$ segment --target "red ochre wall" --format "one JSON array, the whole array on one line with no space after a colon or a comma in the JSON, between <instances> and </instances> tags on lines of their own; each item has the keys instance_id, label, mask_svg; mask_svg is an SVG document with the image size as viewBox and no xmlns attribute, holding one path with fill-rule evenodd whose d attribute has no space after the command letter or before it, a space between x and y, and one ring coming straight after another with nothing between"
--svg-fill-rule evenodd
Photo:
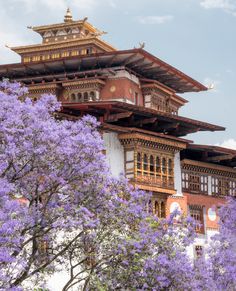
<instances>
[{"instance_id":1,"label":"red ochre wall","mask_svg":"<svg viewBox=\"0 0 236 291\"><path fill-rule=\"evenodd\" d=\"M170 214L170 207L172 203L173 202L177 202L180 206L185 216L188 212L188 206L191 205L197 205L205 207L206 217L206 227L208 228L217 229L218 227L218 210L217 208L221 206L225 203L225 199L210 196L193 194L185 193L183 193L183 196L172 196L168 197L167 202L167 216L171 215ZM217 216L216 220L215 221L211 221L208 216L208 209L210 208L214 208L216 212Z\"/></svg>"},{"instance_id":2,"label":"red ochre wall","mask_svg":"<svg viewBox=\"0 0 236 291\"><path fill-rule=\"evenodd\" d=\"M187 204L190 205L200 205L205 207L206 213L206 227L211 228L218 228L218 211L217 207L218 207L222 206L225 202L225 200L224 198L220 198L202 195L198 195L186 193L183 194L187 197ZM217 215L217 219L214 221L209 220L208 213L208 209L211 208L215 208L216 213Z\"/></svg>"},{"instance_id":3,"label":"red ochre wall","mask_svg":"<svg viewBox=\"0 0 236 291\"><path fill-rule=\"evenodd\" d=\"M143 106L143 98L141 90L139 87L139 85L128 79L123 78L121 79L115 79L107 80L107 81L100 94L100 99L103 100L107 100L125 98L131 102L135 102L135 92L139 93L138 94L139 104L137 105Z\"/></svg>"},{"instance_id":4,"label":"red ochre wall","mask_svg":"<svg viewBox=\"0 0 236 291\"><path fill-rule=\"evenodd\" d=\"M167 218L170 214L170 207L173 202L177 202L180 206L181 210L181 213L182 211L184 215L187 215L188 210L187 203L187 197L185 196L169 196L167 200L166 210Z\"/></svg>"}]
</instances>

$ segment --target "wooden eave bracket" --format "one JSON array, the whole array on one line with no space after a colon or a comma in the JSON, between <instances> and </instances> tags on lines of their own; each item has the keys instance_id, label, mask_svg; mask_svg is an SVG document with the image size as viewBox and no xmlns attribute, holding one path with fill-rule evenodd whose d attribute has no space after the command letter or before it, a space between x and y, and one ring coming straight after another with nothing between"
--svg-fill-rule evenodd
<instances>
[{"instance_id":1,"label":"wooden eave bracket","mask_svg":"<svg viewBox=\"0 0 236 291\"><path fill-rule=\"evenodd\" d=\"M113 114L109 114L104 120L106 122L114 122L119 120L120 119L128 118L134 113L132 112L129 111L125 112Z\"/></svg>"},{"instance_id":2,"label":"wooden eave bracket","mask_svg":"<svg viewBox=\"0 0 236 291\"><path fill-rule=\"evenodd\" d=\"M156 122L157 120L157 118L155 117L153 118L148 118L140 120L134 122L134 126L142 126L148 124L152 124Z\"/></svg>"},{"instance_id":3,"label":"wooden eave bracket","mask_svg":"<svg viewBox=\"0 0 236 291\"><path fill-rule=\"evenodd\" d=\"M227 154L225 155L221 155L213 157L207 157L207 161L210 162L218 162L227 160L231 160L234 156L235 155Z\"/></svg>"},{"instance_id":4,"label":"wooden eave bracket","mask_svg":"<svg viewBox=\"0 0 236 291\"><path fill-rule=\"evenodd\" d=\"M171 130L175 130L179 128L180 124L181 123L175 122L171 122L173 123L169 123L162 125L158 126L158 130L167 130L165 131Z\"/></svg>"}]
</instances>

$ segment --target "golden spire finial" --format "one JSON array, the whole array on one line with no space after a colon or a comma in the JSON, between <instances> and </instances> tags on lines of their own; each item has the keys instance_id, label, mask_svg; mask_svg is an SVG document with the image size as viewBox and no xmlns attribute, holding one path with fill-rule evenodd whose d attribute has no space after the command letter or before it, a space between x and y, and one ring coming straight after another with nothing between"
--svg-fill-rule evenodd
<instances>
[{"instance_id":1,"label":"golden spire finial","mask_svg":"<svg viewBox=\"0 0 236 291\"><path fill-rule=\"evenodd\" d=\"M69 22L73 21L72 14L70 10L70 8L67 8L66 14L65 14L64 18L64 22Z\"/></svg>"}]
</instances>

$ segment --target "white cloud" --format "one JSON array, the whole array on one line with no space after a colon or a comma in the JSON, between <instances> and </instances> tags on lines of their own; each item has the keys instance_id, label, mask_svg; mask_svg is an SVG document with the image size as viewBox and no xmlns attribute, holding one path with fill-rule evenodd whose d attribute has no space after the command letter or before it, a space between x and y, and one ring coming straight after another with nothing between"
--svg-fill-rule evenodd
<instances>
[{"instance_id":1,"label":"white cloud","mask_svg":"<svg viewBox=\"0 0 236 291\"><path fill-rule=\"evenodd\" d=\"M24 5L24 7L28 13L33 11L39 6L37 5L42 5L50 9L54 9L53 8L57 10L60 9L65 9L67 6L67 2L63 0L25 0L10 0L10 1L13 5L17 5L20 2L23 7Z\"/></svg>"},{"instance_id":2,"label":"white cloud","mask_svg":"<svg viewBox=\"0 0 236 291\"><path fill-rule=\"evenodd\" d=\"M141 17L143 16L138 17L138 21L142 24L164 24L164 23L172 21L174 17L171 15L165 15L161 16L145 16Z\"/></svg>"},{"instance_id":3,"label":"white cloud","mask_svg":"<svg viewBox=\"0 0 236 291\"><path fill-rule=\"evenodd\" d=\"M236 16L236 5L235 0L202 0L200 3L201 6L206 9L221 9L228 13L232 14L232 15Z\"/></svg>"},{"instance_id":4,"label":"white cloud","mask_svg":"<svg viewBox=\"0 0 236 291\"><path fill-rule=\"evenodd\" d=\"M229 139L220 144L217 144L217 146L225 147L228 148L236 150L236 140L234 139Z\"/></svg>"},{"instance_id":5,"label":"white cloud","mask_svg":"<svg viewBox=\"0 0 236 291\"><path fill-rule=\"evenodd\" d=\"M231 69L226 69L226 73L231 74L233 73L233 70Z\"/></svg>"},{"instance_id":6,"label":"white cloud","mask_svg":"<svg viewBox=\"0 0 236 291\"><path fill-rule=\"evenodd\" d=\"M70 1L64 0L9 0L15 4L21 2L22 6L23 4L29 13L30 12L34 10L39 5L46 7L47 7L52 10L60 10L64 9L64 10L69 6L70 8L78 8L80 14L80 10L84 11L88 11L89 10L94 9L101 5L107 5L113 8L116 8L116 1L114 0L98 0L100 1L94 0L68 0ZM73 13L73 9L72 10Z\"/></svg>"},{"instance_id":7,"label":"white cloud","mask_svg":"<svg viewBox=\"0 0 236 291\"><path fill-rule=\"evenodd\" d=\"M113 8L117 8L118 7L116 1L114 0L108 0L108 5Z\"/></svg>"}]
</instances>

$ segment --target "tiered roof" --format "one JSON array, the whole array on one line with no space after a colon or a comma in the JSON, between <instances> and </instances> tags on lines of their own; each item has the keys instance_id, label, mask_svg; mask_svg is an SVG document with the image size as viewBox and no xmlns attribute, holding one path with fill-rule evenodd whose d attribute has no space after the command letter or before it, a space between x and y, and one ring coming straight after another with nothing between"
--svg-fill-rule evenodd
<instances>
[{"instance_id":1,"label":"tiered roof","mask_svg":"<svg viewBox=\"0 0 236 291\"><path fill-rule=\"evenodd\" d=\"M236 167L236 150L221 147L217 146L207 145L193 144L189 144L186 150L182 152L182 157L188 159L196 160L209 163L212 163L225 166L232 167Z\"/></svg>"},{"instance_id":2,"label":"tiered roof","mask_svg":"<svg viewBox=\"0 0 236 291\"><path fill-rule=\"evenodd\" d=\"M125 70L138 77L143 87L154 86L158 86L171 92L172 96L181 107L188 101L175 94L180 93L206 91L207 87L170 65L141 48L125 50L117 50L112 46L104 41L99 37L105 33L96 28L88 22L86 18L74 21L70 10L67 10L63 23L31 27L29 28L38 33L42 36L42 44L17 47L10 48L22 56L22 62L13 64L0 66L0 78L7 78L22 82L27 85L33 85L35 88L52 84L54 86L60 85L64 82L69 82L75 80L91 80L95 78L104 82L111 75L115 76L117 71L121 70ZM96 116L106 125L127 128L136 128L140 130L149 131L158 134L170 135L174 137L178 137L199 131L211 131L226 130L223 127L152 109L116 101L104 101L100 100L95 102L79 103L63 103L62 113L77 116L85 113L89 113ZM92 46L93 50L72 56L71 51L74 48L78 48L88 46ZM36 54L36 59L31 58L26 62L23 57ZM46 55L55 52L52 58L47 58ZM190 148L186 151L197 151L193 148ZM206 148L201 148L204 151L210 151Z\"/></svg>"},{"instance_id":3,"label":"tiered roof","mask_svg":"<svg viewBox=\"0 0 236 291\"><path fill-rule=\"evenodd\" d=\"M53 60L33 62L25 64L23 63L4 65L0 65L0 77L6 77L15 79L24 82L28 84L33 81L36 82L40 82L43 80L50 82L60 77L58 76L63 73L64 77L72 78L76 76L80 77L94 75L95 69L97 74L102 75L109 69L120 67L126 68L141 78L145 82L155 81L173 90L178 93L204 91L208 88L187 75L142 49L132 49L130 50L124 50L98 53L87 55L83 55L65 58L66 59L59 57ZM27 49L31 49L29 45ZM35 50L35 46L32 49Z\"/></svg>"},{"instance_id":4,"label":"tiered roof","mask_svg":"<svg viewBox=\"0 0 236 291\"><path fill-rule=\"evenodd\" d=\"M175 136L184 136L190 133L201 131L218 131L225 130L225 128L220 126L215 125L172 114L158 111L140 106L116 101L97 101L99 102L77 103L63 103L63 112L75 115L80 115L80 113L94 115L98 117L100 121L125 127L136 127L155 132L163 133Z\"/></svg>"}]
</instances>

